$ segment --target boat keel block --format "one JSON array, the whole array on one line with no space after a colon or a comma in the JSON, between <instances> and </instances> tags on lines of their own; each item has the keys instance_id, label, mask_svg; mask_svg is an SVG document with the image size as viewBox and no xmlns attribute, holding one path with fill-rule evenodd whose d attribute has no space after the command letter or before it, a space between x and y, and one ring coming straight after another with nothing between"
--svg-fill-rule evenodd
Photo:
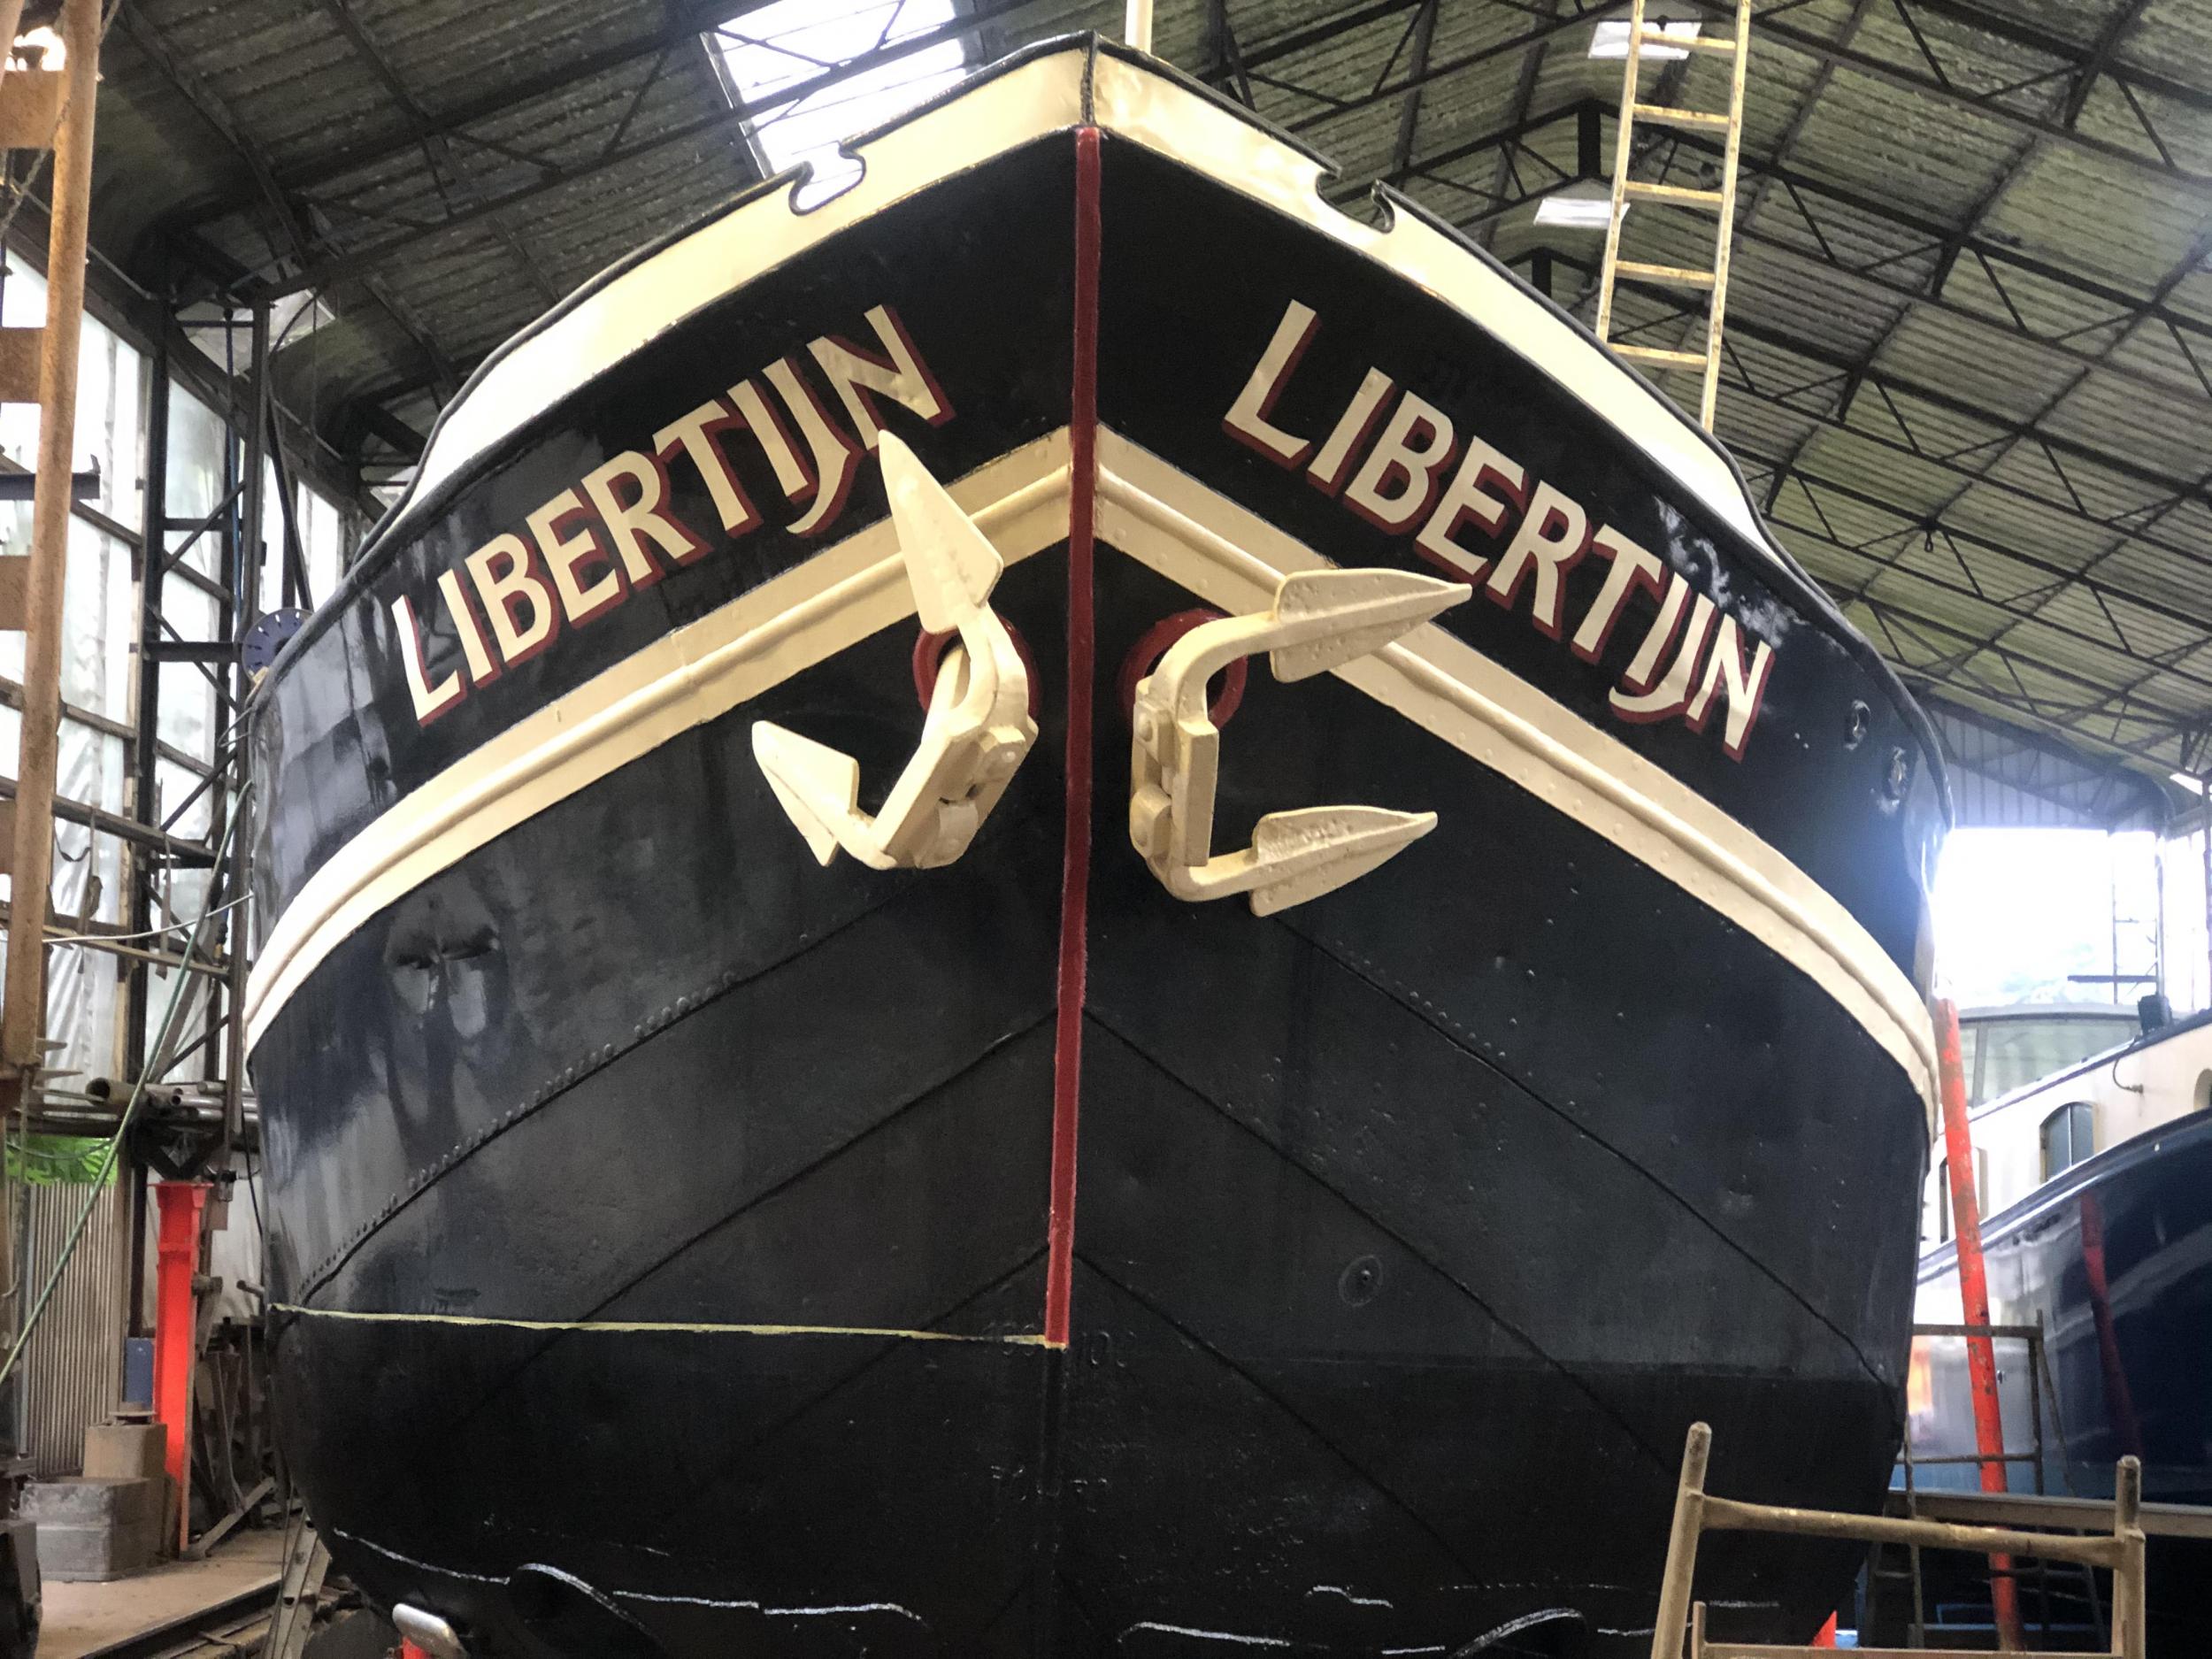
<instances>
[{"instance_id":1,"label":"boat keel block","mask_svg":"<svg viewBox=\"0 0 2212 1659\"><path fill-rule=\"evenodd\" d=\"M875 869L943 867L961 857L1034 743L1027 672L1010 634L987 602L1004 565L995 549L904 443L887 431L878 442L890 510L922 628L933 634L959 634L941 666L918 746L874 818L858 810L859 766L854 757L767 721L755 723L753 751L775 795L821 864L830 864L839 848Z\"/></svg>"},{"instance_id":2,"label":"boat keel block","mask_svg":"<svg viewBox=\"0 0 2212 1659\"><path fill-rule=\"evenodd\" d=\"M408 1603L400 1603L392 1609L392 1624L404 1640L433 1659L466 1659L466 1649L452 1625L442 1617Z\"/></svg>"},{"instance_id":3,"label":"boat keel block","mask_svg":"<svg viewBox=\"0 0 2212 1659\"><path fill-rule=\"evenodd\" d=\"M1311 900L1368 873L1436 826L1437 816L1359 805L1328 806L1273 812L1259 820L1251 846L1221 856L1210 853L1221 735L1208 710L1207 687L1213 675L1239 658L1266 651L1278 680L1302 680L1376 651L1471 595L1471 588L1410 572L1374 569L1333 569L1295 572L1281 580L1270 611L1204 623L1179 639L1135 690L1129 831L1133 843L1170 893L1197 902L1248 892L1254 914L1265 915Z\"/></svg>"}]
</instances>

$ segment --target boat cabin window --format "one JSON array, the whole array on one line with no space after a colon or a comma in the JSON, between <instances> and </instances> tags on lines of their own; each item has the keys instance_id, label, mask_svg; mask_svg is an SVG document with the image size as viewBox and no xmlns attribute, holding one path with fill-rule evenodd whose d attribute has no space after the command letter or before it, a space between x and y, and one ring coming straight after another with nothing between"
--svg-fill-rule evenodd
<instances>
[{"instance_id":1,"label":"boat cabin window","mask_svg":"<svg viewBox=\"0 0 2212 1659\"><path fill-rule=\"evenodd\" d=\"M2038 1015L2008 1014L1970 1020L1962 1024L1962 1065L1969 1081L1969 1107L1990 1101L2131 1040L2141 1034L2136 1017L2121 1010L2088 1010L2077 1008Z\"/></svg>"},{"instance_id":2,"label":"boat cabin window","mask_svg":"<svg viewBox=\"0 0 2212 1659\"><path fill-rule=\"evenodd\" d=\"M2076 1102L2059 1108L2047 1118L2041 1128L2042 1179L2047 1181L2093 1154L2093 1110L2090 1102Z\"/></svg>"}]
</instances>

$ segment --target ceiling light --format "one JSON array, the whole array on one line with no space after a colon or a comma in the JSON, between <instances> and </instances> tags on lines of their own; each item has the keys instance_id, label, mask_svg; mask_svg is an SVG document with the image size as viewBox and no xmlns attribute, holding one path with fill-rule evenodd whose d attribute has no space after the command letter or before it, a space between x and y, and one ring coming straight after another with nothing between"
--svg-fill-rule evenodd
<instances>
[{"instance_id":1,"label":"ceiling light","mask_svg":"<svg viewBox=\"0 0 2212 1659\"><path fill-rule=\"evenodd\" d=\"M1594 32L1589 55L1594 59L1626 59L1629 24L1624 20L1600 22ZM1697 39L1701 30L1699 21L1647 22L1646 34L1662 33L1673 39L1689 41ZM1639 54L1642 61L1669 61L1686 59L1690 55L1688 48L1655 44L1647 41Z\"/></svg>"},{"instance_id":2,"label":"ceiling light","mask_svg":"<svg viewBox=\"0 0 2212 1659\"><path fill-rule=\"evenodd\" d=\"M1611 210L1610 195L1573 194L1562 192L1544 196L1538 204L1534 222L1540 226L1566 229L1601 231L1608 228Z\"/></svg>"}]
</instances>

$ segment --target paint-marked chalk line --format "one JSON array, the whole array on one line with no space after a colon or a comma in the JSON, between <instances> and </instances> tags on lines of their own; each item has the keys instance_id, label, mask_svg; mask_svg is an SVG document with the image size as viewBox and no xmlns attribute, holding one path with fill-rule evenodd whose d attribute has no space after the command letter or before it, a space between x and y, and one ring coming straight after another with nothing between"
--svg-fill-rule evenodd
<instances>
[{"instance_id":1,"label":"paint-marked chalk line","mask_svg":"<svg viewBox=\"0 0 2212 1659\"><path fill-rule=\"evenodd\" d=\"M285 1303L271 1303L272 1311L315 1318L349 1322L444 1325L468 1328L498 1328L544 1333L740 1335L766 1337L843 1337L934 1342L1047 1347L1042 1333L977 1334L938 1331L858 1326L697 1322L617 1321L543 1321L480 1316L323 1309Z\"/></svg>"}]
</instances>

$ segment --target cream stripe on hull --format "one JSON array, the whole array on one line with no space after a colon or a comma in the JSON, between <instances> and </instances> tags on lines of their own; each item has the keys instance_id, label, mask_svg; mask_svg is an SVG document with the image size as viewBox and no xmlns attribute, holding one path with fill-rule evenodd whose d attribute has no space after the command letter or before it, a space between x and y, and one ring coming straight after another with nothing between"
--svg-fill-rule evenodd
<instances>
[{"instance_id":1,"label":"cream stripe on hull","mask_svg":"<svg viewBox=\"0 0 2212 1659\"><path fill-rule=\"evenodd\" d=\"M1638 858L1806 972L1851 1013L1904 1069L1932 1114L1936 1062L1926 1002L1863 926L1832 895L1770 844L1665 771L1434 624L1336 672L1338 676ZM1283 574L1331 565L1313 549L1118 434L1101 431L1099 537L1232 615L1264 609Z\"/></svg>"},{"instance_id":2,"label":"cream stripe on hull","mask_svg":"<svg viewBox=\"0 0 2212 1659\"><path fill-rule=\"evenodd\" d=\"M274 926L246 996L250 1041L257 1042L288 1000L335 947L380 911L488 841L693 726L712 720L915 611L890 523L884 519L628 658L509 728L390 808L314 873ZM1603 837L1748 933L1824 987L1893 1056L1932 1110L1934 1046L1925 1007L1908 979L1844 907L1786 857L1681 781L1432 624L1337 673L1357 688ZM1263 609L1282 575L1329 565L1321 555L1134 444L1101 430L1098 488L1100 539L1227 612ZM957 480L951 491L1012 564L1064 541L1068 528L1068 438L1064 428Z\"/></svg>"},{"instance_id":3,"label":"cream stripe on hull","mask_svg":"<svg viewBox=\"0 0 2212 1659\"><path fill-rule=\"evenodd\" d=\"M891 520L884 518L639 652L516 723L406 795L318 868L275 923L253 968L245 1001L250 1047L329 951L377 912L497 836L687 730L747 702L915 611ZM1068 440L1064 427L969 474L950 491L1012 564L1067 536Z\"/></svg>"},{"instance_id":4,"label":"cream stripe on hull","mask_svg":"<svg viewBox=\"0 0 2212 1659\"><path fill-rule=\"evenodd\" d=\"M1159 71L1076 45L992 77L854 147L867 168L858 184L803 213L791 206L796 185L769 192L647 257L501 353L441 420L405 503L379 540L404 534L435 492L532 420L706 306L903 199L1084 119L1084 76L1092 76L1092 122L1194 170L1380 264L1469 318L1582 402L1769 557L1772 548L1732 467L1709 440L1642 379L1555 311L1452 237L1407 214L1381 229L1341 213L1319 194L1325 169L1298 148Z\"/></svg>"}]
</instances>

